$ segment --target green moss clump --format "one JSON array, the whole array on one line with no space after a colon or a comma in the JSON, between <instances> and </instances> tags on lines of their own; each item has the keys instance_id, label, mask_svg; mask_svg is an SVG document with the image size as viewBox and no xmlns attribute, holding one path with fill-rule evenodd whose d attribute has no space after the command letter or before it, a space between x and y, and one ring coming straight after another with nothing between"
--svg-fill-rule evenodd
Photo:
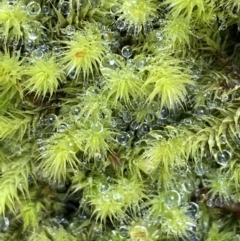
<instances>
[{"instance_id":1,"label":"green moss clump","mask_svg":"<svg viewBox=\"0 0 240 241\"><path fill-rule=\"evenodd\" d=\"M240 240L240 193L239 189L240 175L239 149L240 145L240 62L239 45L240 23L240 0L61 0L0 0L0 241L31 241L96 241L167 241L178 240L201 241L225 240L234 241Z\"/></svg>"}]
</instances>

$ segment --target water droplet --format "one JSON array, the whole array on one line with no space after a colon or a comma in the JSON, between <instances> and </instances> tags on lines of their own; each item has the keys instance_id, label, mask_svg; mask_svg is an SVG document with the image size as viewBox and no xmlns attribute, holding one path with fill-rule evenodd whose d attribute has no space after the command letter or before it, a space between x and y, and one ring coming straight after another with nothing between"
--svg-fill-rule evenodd
<instances>
[{"instance_id":1,"label":"water droplet","mask_svg":"<svg viewBox=\"0 0 240 241\"><path fill-rule=\"evenodd\" d=\"M150 126L146 123L142 123L144 124L141 124L137 132L137 137L139 137L139 138L145 135L151 130Z\"/></svg>"},{"instance_id":2,"label":"water droplet","mask_svg":"<svg viewBox=\"0 0 240 241\"><path fill-rule=\"evenodd\" d=\"M216 155L216 162L221 165L224 165L225 166L231 158L231 153L229 151L225 150L221 151L223 152L218 152Z\"/></svg>"},{"instance_id":3,"label":"water droplet","mask_svg":"<svg viewBox=\"0 0 240 241\"><path fill-rule=\"evenodd\" d=\"M72 25L68 25L67 27L66 25L65 31L67 35L73 35L75 32L75 27Z\"/></svg>"},{"instance_id":4,"label":"water droplet","mask_svg":"<svg viewBox=\"0 0 240 241\"><path fill-rule=\"evenodd\" d=\"M119 231L119 233L122 238L125 238L129 237L129 232L127 227L125 226L120 226Z\"/></svg>"},{"instance_id":5,"label":"water droplet","mask_svg":"<svg viewBox=\"0 0 240 241\"><path fill-rule=\"evenodd\" d=\"M68 124L64 123L62 123L58 126L57 131L60 133L62 133L66 131L68 127Z\"/></svg>"},{"instance_id":6,"label":"water droplet","mask_svg":"<svg viewBox=\"0 0 240 241\"><path fill-rule=\"evenodd\" d=\"M213 199L211 198L209 198L206 203L207 206L211 208L212 206L213 208Z\"/></svg>"},{"instance_id":7,"label":"water droplet","mask_svg":"<svg viewBox=\"0 0 240 241\"><path fill-rule=\"evenodd\" d=\"M161 119L165 119L169 116L169 112L167 108L163 108L156 113L157 118Z\"/></svg>"},{"instance_id":8,"label":"water droplet","mask_svg":"<svg viewBox=\"0 0 240 241\"><path fill-rule=\"evenodd\" d=\"M36 49L32 52L31 56L35 59L42 59L43 55L43 53L40 49Z\"/></svg>"},{"instance_id":9,"label":"water droplet","mask_svg":"<svg viewBox=\"0 0 240 241\"><path fill-rule=\"evenodd\" d=\"M103 125L100 123L95 123L91 124L91 130L95 133L104 131L103 130Z\"/></svg>"},{"instance_id":10,"label":"water droplet","mask_svg":"<svg viewBox=\"0 0 240 241\"><path fill-rule=\"evenodd\" d=\"M2 232L6 232L8 229L10 223L8 218L4 217L1 216L0 219L0 231Z\"/></svg>"},{"instance_id":11,"label":"water droplet","mask_svg":"<svg viewBox=\"0 0 240 241\"><path fill-rule=\"evenodd\" d=\"M180 205L181 199L180 195L177 191L173 190L169 191L164 194L165 205L169 208Z\"/></svg>"},{"instance_id":12,"label":"water droplet","mask_svg":"<svg viewBox=\"0 0 240 241\"><path fill-rule=\"evenodd\" d=\"M101 183L99 186L99 191L102 193L106 193L108 189L107 185Z\"/></svg>"},{"instance_id":13,"label":"water droplet","mask_svg":"<svg viewBox=\"0 0 240 241\"><path fill-rule=\"evenodd\" d=\"M48 6L43 6L42 9L42 14L46 16L49 14L49 10Z\"/></svg>"},{"instance_id":14,"label":"water droplet","mask_svg":"<svg viewBox=\"0 0 240 241\"><path fill-rule=\"evenodd\" d=\"M219 197L217 197L214 201L215 206L218 207L223 207L224 205L224 201Z\"/></svg>"},{"instance_id":15,"label":"water droplet","mask_svg":"<svg viewBox=\"0 0 240 241\"><path fill-rule=\"evenodd\" d=\"M201 105L197 107L196 107L194 111L196 115L201 116L208 115L209 113L209 111L207 107L202 105Z\"/></svg>"},{"instance_id":16,"label":"water droplet","mask_svg":"<svg viewBox=\"0 0 240 241\"><path fill-rule=\"evenodd\" d=\"M45 121L46 125L51 125L57 120L57 116L54 114L50 114L46 116L46 123Z\"/></svg>"},{"instance_id":17,"label":"water droplet","mask_svg":"<svg viewBox=\"0 0 240 241\"><path fill-rule=\"evenodd\" d=\"M102 61L102 66L105 68L113 69L113 70L117 68L117 65L115 60L113 60L115 59L109 56L105 56Z\"/></svg>"},{"instance_id":18,"label":"water droplet","mask_svg":"<svg viewBox=\"0 0 240 241\"><path fill-rule=\"evenodd\" d=\"M25 44L25 48L28 52L32 52L34 48L34 43L31 41L30 41Z\"/></svg>"},{"instance_id":19,"label":"water droplet","mask_svg":"<svg viewBox=\"0 0 240 241\"><path fill-rule=\"evenodd\" d=\"M218 31L223 31L227 29L228 25L226 24L228 23L222 22L218 29L220 30Z\"/></svg>"},{"instance_id":20,"label":"water droplet","mask_svg":"<svg viewBox=\"0 0 240 241\"><path fill-rule=\"evenodd\" d=\"M125 112L122 114L122 118L124 122L129 123L132 121L132 117L130 113L129 112Z\"/></svg>"},{"instance_id":21,"label":"water droplet","mask_svg":"<svg viewBox=\"0 0 240 241\"><path fill-rule=\"evenodd\" d=\"M161 32L159 31L157 31L156 34L156 36L159 41L163 40L163 36Z\"/></svg>"},{"instance_id":22,"label":"water droplet","mask_svg":"<svg viewBox=\"0 0 240 241\"><path fill-rule=\"evenodd\" d=\"M149 113L145 115L144 120L148 123L150 123L154 121L154 115L153 115L150 113Z\"/></svg>"},{"instance_id":23,"label":"water droplet","mask_svg":"<svg viewBox=\"0 0 240 241\"><path fill-rule=\"evenodd\" d=\"M130 129L134 131L135 129L136 131L139 127L139 123L135 121L132 121L130 125Z\"/></svg>"},{"instance_id":24,"label":"water droplet","mask_svg":"<svg viewBox=\"0 0 240 241\"><path fill-rule=\"evenodd\" d=\"M39 14L40 14L41 10L41 9L40 5L36 2L34 1L32 1L28 3L27 6L27 11L28 15L35 16Z\"/></svg>"},{"instance_id":25,"label":"water droplet","mask_svg":"<svg viewBox=\"0 0 240 241\"><path fill-rule=\"evenodd\" d=\"M132 53L132 49L131 46L127 45L128 46L124 46L121 51L122 56L126 58L130 58L131 57L133 52Z\"/></svg>"},{"instance_id":26,"label":"water droplet","mask_svg":"<svg viewBox=\"0 0 240 241\"><path fill-rule=\"evenodd\" d=\"M130 137L128 133L126 132L122 132L121 134L117 136L117 140L119 144L123 146L127 145L127 143Z\"/></svg>"},{"instance_id":27,"label":"water droplet","mask_svg":"<svg viewBox=\"0 0 240 241\"><path fill-rule=\"evenodd\" d=\"M202 164L204 163L199 163L197 164L196 164L195 168L195 172L198 176L202 176L206 173L207 169L206 165Z\"/></svg>"},{"instance_id":28,"label":"water droplet","mask_svg":"<svg viewBox=\"0 0 240 241\"><path fill-rule=\"evenodd\" d=\"M119 5L112 5L110 9L110 12L113 14L117 13L121 8L121 6Z\"/></svg>"},{"instance_id":29,"label":"water droplet","mask_svg":"<svg viewBox=\"0 0 240 241\"><path fill-rule=\"evenodd\" d=\"M79 115L80 111L80 107L76 105L77 106L73 106L72 105L71 110L72 115Z\"/></svg>"},{"instance_id":30,"label":"water droplet","mask_svg":"<svg viewBox=\"0 0 240 241\"><path fill-rule=\"evenodd\" d=\"M191 218L195 218L197 216L199 209L199 208L198 204L194 202L191 202L188 204L189 208L188 206L187 216L189 216Z\"/></svg>"},{"instance_id":31,"label":"water droplet","mask_svg":"<svg viewBox=\"0 0 240 241\"><path fill-rule=\"evenodd\" d=\"M117 30L118 28L120 31L125 29L126 27L125 23L122 21L118 20L116 23Z\"/></svg>"},{"instance_id":32,"label":"water droplet","mask_svg":"<svg viewBox=\"0 0 240 241\"><path fill-rule=\"evenodd\" d=\"M69 3L65 1L65 2L62 3L60 7L61 13L66 16L67 15L70 13L70 8Z\"/></svg>"}]
</instances>

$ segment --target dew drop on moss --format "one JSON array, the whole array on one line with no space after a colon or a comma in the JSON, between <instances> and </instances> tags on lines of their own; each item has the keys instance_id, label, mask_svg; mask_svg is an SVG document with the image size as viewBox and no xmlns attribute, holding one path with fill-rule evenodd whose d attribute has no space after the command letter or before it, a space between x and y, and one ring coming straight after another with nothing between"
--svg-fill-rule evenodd
<instances>
[{"instance_id":1,"label":"dew drop on moss","mask_svg":"<svg viewBox=\"0 0 240 241\"><path fill-rule=\"evenodd\" d=\"M117 30L118 28L120 31L125 29L126 27L123 21L118 20L116 23Z\"/></svg>"},{"instance_id":2,"label":"dew drop on moss","mask_svg":"<svg viewBox=\"0 0 240 241\"><path fill-rule=\"evenodd\" d=\"M43 53L40 49L36 49L32 52L31 56L35 59L42 59L43 55Z\"/></svg>"},{"instance_id":3,"label":"dew drop on moss","mask_svg":"<svg viewBox=\"0 0 240 241\"><path fill-rule=\"evenodd\" d=\"M94 123L92 124L91 125L91 130L96 133L97 132L102 132L103 130L103 125L100 123Z\"/></svg>"},{"instance_id":4,"label":"dew drop on moss","mask_svg":"<svg viewBox=\"0 0 240 241\"><path fill-rule=\"evenodd\" d=\"M0 219L0 231L2 232L6 232L8 229L10 223L8 218L4 217L1 216Z\"/></svg>"},{"instance_id":5,"label":"dew drop on moss","mask_svg":"<svg viewBox=\"0 0 240 241\"><path fill-rule=\"evenodd\" d=\"M131 46L127 45L128 46L124 46L121 51L122 56L125 58L130 58L131 57L133 52L132 53L132 49Z\"/></svg>"},{"instance_id":6,"label":"dew drop on moss","mask_svg":"<svg viewBox=\"0 0 240 241\"><path fill-rule=\"evenodd\" d=\"M117 136L117 140L119 144L123 146L127 145L127 143L130 137L128 133L126 132L122 132L121 134Z\"/></svg>"},{"instance_id":7,"label":"dew drop on moss","mask_svg":"<svg viewBox=\"0 0 240 241\"><path fill-rule=\"evenodd\" d=\"M46 123L45 121L46 125L50 125L55 124L53 123L57 120L57 116L54 114L52 113L46 116Z\"/></svg>"},{"instance_id":8,"label":"dew drop on moss","mask_svg":"<svg viewBox=\"0 0 240 241\"><path fill-rule=\"evenodd\" d=\"M120 226L119 231L120 236L123 238L127 238L129 236L129 232L127 227L125 226Z\"/></svg>"},{"instance_id":9,"label":"dew drop on moss","mask_svg":"<svg viewBox=\"0 0 240 241\"><path fill-rule=\"evenodd\" d=\"M63 15L68 15L70 12L70 8L69 3L65 1L65 2L62 3L60 7L60 10Z\"/></svg>"},{"instance_id":10,"label":"dew drop on moss","mask_svg":"<svg viewBox=\"0 0 240 241\"><path fill-rule=\"evenodd\" d=\"M65 31L67 35L73 35L75 32L75 27L72 25L68 25L67 27L66 25Z\"/></svg>"},{"instance_id":11,"label":"dew drop on moss","mask_svg":"<svg viewBox=\"0 0 240 241\"><path fill-rule=\"evenodd\" d=\"M164 196L165 205L169 208L180 205L181 199L180 195L177 191L173 190L166 192Z\"/></svg>"},{"instance_id":12,"label":"dew drop on moss","mask_svg":"<svg viewBox=\"0 0 240 241\"><path fill-rule=\"evenodd\" d=\"M203 105L201 105L195 108L195 114L199 116L202 116L210 114L209 113L209 111L207 107Z\"/></svg>"},{"instance_id":13,"label":"dew drop on moss","mask_svg":"<svg viewBox=\"0 0 240 241\"><path fill-rule=\"evenodd\" d=\"M40 14L41 10L41 8L39 4L40 3L34 2L36 1L32 1L28 3L27 6L27 11L28 15L32 16L36 16Z\"/></svg>"},{"instance_id":14,"label":"dew drop on moss","mask_svg":"<svg viewBox=\"0 0 240 241\"><path fill-rule=\"evenodd\" d=\"M223 152L218 151L220 152L217 152L216 157L216 161L219 165L223 165L223 166L227 165L228 162L231 158L231 153L229 151L225 150L221 151Z\"/></svg>"},{"instance_id":15,"label":"dew drop on moss","mask_svg":"<svg viewBox=\"0 0 240 241\"><path fill-rule=\"evenodd\" d=\"M42 14L46 16L49 14L49 10L48 6L44 6L46 5L42 6Z\"/></svg>"},{"instance_id":16,"label":"dew drop on moss","mask_svg":"<svg viewBox=\"0 0 240 241\"><path fill-rule=\"evenodd\" d=\"M77 106L72 106L71 109L71 114L75 116L79 115L80 111L80 110L79 106L75 105Z\"/></svg>"},{"instance_id":17,"label":"dew drop on moss","mask_svg":"<svg viewBox=\"0 0 240 241\"><path fill-rule=\"evenodd\" d=\"M57 131L60 133L62 133L66 131L68 127L69 126L65 123L62 123L58 126Z\"/></svg>"}]
</instances>

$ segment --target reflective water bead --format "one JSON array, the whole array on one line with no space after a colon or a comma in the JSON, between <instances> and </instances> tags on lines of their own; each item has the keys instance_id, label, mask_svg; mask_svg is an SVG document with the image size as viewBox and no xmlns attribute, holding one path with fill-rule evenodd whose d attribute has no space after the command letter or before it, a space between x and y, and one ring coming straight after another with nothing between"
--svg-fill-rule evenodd
<instances>
[{"instance_id":1,"label":"reflective water bead","mask_svg":"<svg viewBox=\"0 0 240 241\"><path fill-rule=\"evenodd\" d=\"M69 3L65 1L65 2L62 3L60 7L61 13L64 15L68 15L70 12L70 8Z\"/></svg>"},{"instance_id":2,"label":"reflective water bead","mask_svg":"<svg viewBox=\"0 0 240 241\"><path fill-rule=\"evenodd\" d=\"M156 34L156 36L159 41L163 40L163 36L161 32L159 31L157 31Z\"/></svg>"},{"instance_id":3,"label":"reflective water bead","mask_svg":"<svg viewBox=\"0 0 240 241\"><path fill-rule=\"evenodd\" d=\"M0 219L0 231L2 232L6 232L8 229L10 223L8 218L4 217L1 216Z\"/></svg>"},{"instance_id":4,"label":"reflective water bead","mask_svg":"<svg viewBox=\"0 0 240 241\"><path fill-rule=\"evenodd\" d=\"M91 124L91 130L94 132L102 132L103 130L103 125L102 124L98 122L99 123L95 123Z\"/></svg>"},{"instance_id":5,"label":"reflective water bead","mask_svg":"<svg viewBox=\"0 0 240 241\"><path fill-rule=\"evenodd\" d=\"M117 13L121 8L121 6L119 5L112 5L110 8L110 12L113 14Z\"/></svg>"},{"instance_id":6,"label":"reflective water bead","mask_svg":"<svg viewBox=\"0 0 240 241\"><path fill-rule=\"evenodd\" d=\"M117 136L117 140L120 145L125 146L127 143L130 137L128 133L126 132L125 132L121 133L121 134Z\"/></svg>"},{"instance_id":7,"label":"reflective water bead","mask_svg":"<svg viewBox=\"0 0 240 241\"><path fill-rule=\"evenodd\" d=\"M107 185L101 183L98 188L101 193L106 193L108 189Z\"/></svg>"},{"instance_id":8,"label":"reflective water bead","mask_svg":"<svg viewBox=\"0 0 240 241\"><path fill-rule=\"evenodd\" d=\"M25 43L25 48L28 52L32 52L32 51L34 48L34 43L32 41L28 41L30 42Z\"/></svg>"},{"instance_id":9,"label":"reflective water bead","mask_svg":"<svg viewBox=\"0 0 240 241\"><path fill-rule=\"evenodd\" d=\"M150 113L149 113L145 115L144 120L148 123L150 123L154 121L154 115L153 115Z\"/></svg>"},{"instance_id":10,"label":"reflective water bead","mask_svg":"<svg viewBox=\"0 0 240 241\"><path fill-rule=\"evenodd\" d=\"M219 207L223 207L224 205L224 201L219 197L217 197L214 201L215 206Z\"/></svg>"},{"instance_id":11,"label":"reflective water bead","mask_svg":"<svg viewBox=\"0 0 240 241\"><path fill-rule=\"evenodd\" d=\"M68 127L68 124L64 123L62 123L58 126L57 131L60 133L62 133L66 131Z\"/></svg>"},{"instance_id":12,"label":"reflective water bead","mask_svg":"<svg viewBox=\"0 0 240 241\"><path fill-rule=\"evenodd\" d=\"M116 23L116 25L117 29L122 30L124 30L126 27L125 23L122 21L118 20Z\"/></svg>"},{"instance_id":13,"label":"reflective water bead","mask_svg":"<svg viewBox=\"0 0 240 241\"><path fill-rule=\"evenodd\" d=\"M123 121L127 123L130 123L132 121L132 117L130 113L128 112L124 112L122 116Z\"/></svg>"},{"instance_id":14,"label":"reflective water bead","mask_svg":"<svg viewBox=\"0 0 240 241\"><path fill-rule=\"evenodd\" d=\"M169 208L180 205L181 199L180 195L177 191L173 190L166 192L164 196L165 204L168 208Z\"/></svg>"},{"instance_id":15,"label":"reflective water bead","mask_svg":"<svg viewBox=\"0 0 240 241\"><path fill-rule=\"evenodd\" d=\"M202 105L199 105L201 106L196 107L194 112L196 113L194 114L201 116L208 115L209 113L209 111L207 107Z\"/></svg>"},{"instance_id":16,"label":"reflective water bead","mask_svg":"<svg viewBox=\"0 0 240 241\"><path fill-rule=\"evenodd\" d=\"M116 61L112 58L110 57L112 56L105 56L102 61L102 66L105 68L115 69L117 68Z\"/></svg>"},{"instance_id":17,"label":"reflective water bead","mask_svg":"<svg viewBox=\"0 0 240 241\"><path fill-rule=\"evenodd\" d=\"M133 130L137 130L139 127L139 123L135 121L132 121L130 125L130 129Z\"/></svg>"},{"instance_id":18,"label":"reflective water bead","mask_svg":"<svg viewBox=\"0 0 240 241\"><path fill-rule=\"evenodd\" d=\"M216 162L221 165L226 165L227 163L231 158L231 153L229 151L225 150L221 151L223 152L218 152L216 155Z\"/></svg>"},{"instance_id":19,"label":"reflective water bead","mask_svg":"<svg viewBox=\"0 0 240 241\"><path fill-rule=\"evenodd\" d=\"M126 58L130 58L131 57L133 52L132 53L132 49L131 46L127 45L128 46L124 46L121 51L122 56Z\"/></svg>"},{"instance_id":20,"label":"reflective water bead","mask_svg":"<svg viewBox=\"0 0 240 241\"><path fill-rule=\"evenodd\" d=\"M169 110L167 108L163 108L157 112L156 115L159 119L166 119L169 115Z\"/></svg>"},{"instance_id":21,"label":"reflective water bead","mask_svg":"<svg viewBox=\"0 0 240 241\"><path fill-rule=\"evenodd\" d=\"M31 56L35 59L41 59L43 57L43 53L40 49L36 49L32 52Z\"/></svg>"},{"instance_id":22,"label":"reflective water bead","mask_svg":"<svg viewBox=\"0 0 240 241\"><path fill-rule=\"evenodd\" d=\"M187 215L188 216L192 218L195 218L197 216L199 209L199 208L198 204L194 202L190 202L189 205Z\"/></svg>"},{"instance_id":23,"label":"reflective water bead","mask_svg":"<svg viewBox=\"0 0 240 241\"><path fill-rule=\"evenodd\" d=\"M68 25L67 27L66 25L65 31L67 35L71 35L74 34L75 30L75 27L72 25Z\"/></svg>"},{"instance_id":24,"label":"reflective water bead","mask_svg":"<svg viewBox=\"0 0 240 241\"><path fill-rule=\"evenodd\" d=\"M46 116L46 125L51 125L57 120L57 116L54 114L52 113Z\"/></svg>"},{"instance_id":25,"label":"reflective water bead","mask_svg":"<svg viewBox=\"0 0 240 241\"><path fill-rule=\"evenodd\" d=\"M41 8L39 4L40 3L34 2L36 1L32 1L28 3L27 6L27 11L28 15L35 16L39 14L40 14L41 10Z\"/></svg>"},{"instance_id":26,"label":"reflective water bead","mask_svg":"<svg viewBox=\"0 0 240 241\"><path fill-rule=\"evenodd\" d=\"M48 6L43 6L42 9L42 14L46 16L49 14L49 10Z\"/></svg>"},{"instance_id":27,"label":"reflective water bead","mask_svg":"<svg viewBox=\"0 0 240 241\"><path fill-rule=\"evenodd\" d=\"M147 134L150 130L151 129L149 125L145 123L143 123L139 128L137 132L137 135L139 138Z\"/></svg>"},{"instance_id":28,"label":"reflective water bead","mask_svg":"<svg viewBox=\"0 0 240 241\"><path fill-rule=\"evenodd\" d=\"M127 238L129 236L129 232L127 226L120 226L119 231L120 236L123 238Z\"/></svg>"},{"instance_id":29,"label":"reflective water bead","mask_svg":"<svg viewBox=\"0 0 240 241\"><path fill-rule=\"evenodd\" d=\"M79 115L80 111L80 107L76 105L77 106L73 106L72 105L71 110L72 115Z\"/></svg>"}]
</instances>

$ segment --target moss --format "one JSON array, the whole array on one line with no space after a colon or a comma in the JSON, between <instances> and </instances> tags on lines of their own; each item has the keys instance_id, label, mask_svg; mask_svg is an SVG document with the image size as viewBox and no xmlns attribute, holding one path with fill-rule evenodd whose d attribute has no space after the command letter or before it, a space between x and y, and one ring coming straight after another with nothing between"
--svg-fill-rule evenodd
<instances>
[{"instance_id":1,"label":"moss","mask_svg":"<svg viewBox=\"0 0 240 241\"><path fill-rule=\"evenodd\" d=\"M239 240L240 234L239 228L240 200L239 190L240 176L239 150L240 142L240 92L239 38L240 26L240 3L236 0L71 0L67 1L31 0L0 0L0 204L0 240L44 241L90 240L111 241L208 240Z\"/></svg>"}]
</instances>

